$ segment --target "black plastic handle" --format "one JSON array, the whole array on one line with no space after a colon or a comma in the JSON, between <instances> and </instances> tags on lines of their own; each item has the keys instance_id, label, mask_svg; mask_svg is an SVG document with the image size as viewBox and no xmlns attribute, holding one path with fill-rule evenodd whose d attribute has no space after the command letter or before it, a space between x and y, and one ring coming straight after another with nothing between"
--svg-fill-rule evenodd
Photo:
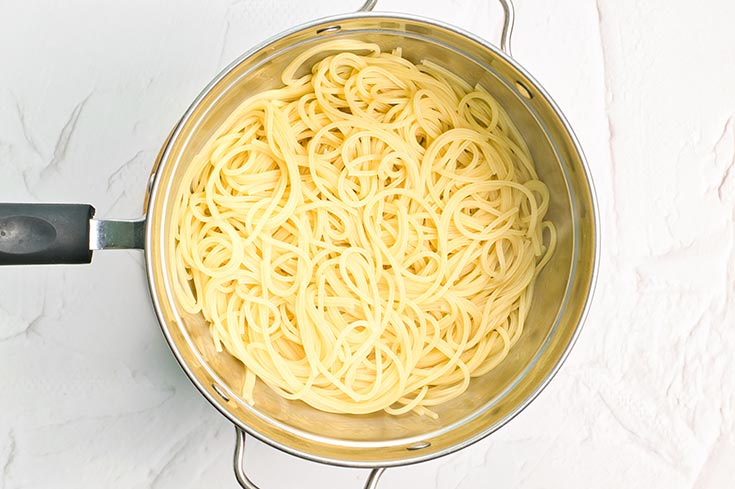
<instances>
[{"instance_id":1,"label":"black plastic handle","mask_svg":"<svg viewBox=\"0 0 735 489\"><path fill-rule=\"evenodd\" d=\"M96 211L92 206L83 204L58 204L0 203L0 265L43 264L75 264L90 263L92 258L89 242L90 234L90 220Z\"/></svg>"}]
</instances>

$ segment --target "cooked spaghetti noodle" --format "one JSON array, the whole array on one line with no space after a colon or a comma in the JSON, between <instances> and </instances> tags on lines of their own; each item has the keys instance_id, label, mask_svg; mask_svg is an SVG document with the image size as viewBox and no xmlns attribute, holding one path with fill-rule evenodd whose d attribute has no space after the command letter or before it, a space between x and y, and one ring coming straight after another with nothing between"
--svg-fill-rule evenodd
<instances>
[{"instance_id":1,"label":"cooked spaghetti noodle","mask_svg":"<svg viewBox=\"0 0 735 489\"><path fill-rule=\"evenodd\" d=\"M498 102L480 86L474 87L438 65L426 61L416 65L402 57L400 50L382 53L378 45L351 40L320 43L296 58L282 73L283 87L252 95L233 112L190 165L173 222L175 238L176 296L182 308L205 317L218 351L226 350L244 364L243 398L254 403L253 390L258 379L285 398L298 399L326 412L363 414L382 410L397 415L412 411L433 416L432 407L464 393L472 377L483 375L499 364L522 333L538 272L553 252L556 239L553 225L544 219L549 203L548 189L538 178L526 144ZM307 74L301 74L312 59L318 59Z\"/></svg>"}]
</instances>

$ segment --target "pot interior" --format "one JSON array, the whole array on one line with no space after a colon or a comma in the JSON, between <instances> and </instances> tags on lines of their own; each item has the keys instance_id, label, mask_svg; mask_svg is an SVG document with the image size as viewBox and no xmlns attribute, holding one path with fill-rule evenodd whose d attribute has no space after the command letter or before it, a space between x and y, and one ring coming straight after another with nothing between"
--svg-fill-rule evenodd
<instances>
[{"instance_id":1,"label":"pot interior","mask_svg":"<svg viewBox=\"0 0 735 489\"><path fill-rule=\"evenodd\" d=\"M299 28L248 53L227 68L192 105L162 152L149 205L146 252L152 293L161 324L174 353L194 383L222 413L250 433L281 449L314 460L353 466L394 465L431 458L462 447L497 429L525 406L553 375L575 338L591 289L597 239L593 199L582 153L553 103L525 72L496 49L451 28L426 21L393 16L361 14L332 18ZM473 380L465 394L436 408L438 419L409 414L396 417L381 413L359 416L322 413L299 401L284 400L259 381L255 393L256 404L252 407L239 397L244 374L241 364L227 353L216 353L204 317L183 312L171 292L175 271L172 265L171 209L181 193L185 168L224 120L247 96L279 85L282 70L297 54L322 41L341 37L376 42L386 51L401 46L404 56L414 62L430 60L460 75L471 84L479 83L500 101L526 140L540 176L550 189L551 199L548 217L559 231L556 253L538 278L532 307L522 336L499 367Z\"/></svg>"}]
</instances>

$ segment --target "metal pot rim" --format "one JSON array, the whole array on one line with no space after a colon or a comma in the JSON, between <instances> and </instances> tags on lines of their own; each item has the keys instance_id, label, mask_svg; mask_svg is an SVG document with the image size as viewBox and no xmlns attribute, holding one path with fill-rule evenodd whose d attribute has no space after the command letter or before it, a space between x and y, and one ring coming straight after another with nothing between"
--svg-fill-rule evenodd
<instances>
[{"instance_id":1,"label":"metal pot rim","mask_svg":"<svg viewBox=\"0 0 735 489\"><path fill-rule=\"evenodd\" d=\"M265 443L284 452L311 461L338 466L361 468L390 467L407 465L441 457L460 450L486 437L502 427L527 407L551 381L567 358L579 335L590 308L599 270L600 240L599 213L596 194L587 161L577 138L568 122L555 102L540 84L513 58L492 44L460 28L435 20L412 15L388 13L358 12L327 17L305 23L282 32L251 48L228 65L210 81L192 102L163 145L154 169L148 202L148 210L160 197L162 184L158 165L169 160L172 144L179 138L182 128L190 119L195 110L218 83L230 73L241 63L256 53L287 36L326 24L334 24L348 20L368 18L382 18L422 23L448 30L479 44L511 65L528 79L550 105L569 136L580 160L591 197L594 231L594 248L591 267L591 279L577 325L564 351L542 380L523 401L501 419L475 435L442 450L423 455L418 451L407 457L379 463L342 460L317 455L296 449L268 438L245 425L225 408L220 401L201 384L175 344L166 324L160 301L163 295L155 284L153 264L156 258L153 254L153 228L160 223L150 217L146 220L145 239L146 272L153 305L160 325L168 344L179 364L195 387L216 409L236 426Z\"/></svg>"}]
</instances>

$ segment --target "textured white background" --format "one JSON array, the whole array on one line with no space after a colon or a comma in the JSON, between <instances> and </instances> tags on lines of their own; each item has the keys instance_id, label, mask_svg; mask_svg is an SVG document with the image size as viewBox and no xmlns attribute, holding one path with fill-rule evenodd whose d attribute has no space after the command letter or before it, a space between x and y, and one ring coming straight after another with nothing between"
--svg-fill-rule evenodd
<instances>
[{"instance_id":1,"label":"textured white background","mask_svg":"<svg viewBox=\"0 0 735 489\"><path fill-rule=\"evenodd\" d=\"M603 248L598 290L590 317L568 362L544 393L507 427L467 450L432 462L386 472L383 488L735 488L735 29L735 2L572 0L518 0L514 55L553 95L573 125L586 152L598 190L602 220ZM231 469L234 430L191 386L169 352L149 304L140 252L97 253L92 266L0 268L0 488L237 488ZM48 1L0 0L0 201L92 202L101 217L139 216L149 167L169 130L201 88L228 62L261 40L300 22L357 8L361 0L326 1ZM361 486L366 472L318 465L295 459L253 441L247 455L253 477L265 489ZM491 1L381 0L378 8L438 18L490 39L497 39L500 9Z\"/></svg>"}]
</instances>

